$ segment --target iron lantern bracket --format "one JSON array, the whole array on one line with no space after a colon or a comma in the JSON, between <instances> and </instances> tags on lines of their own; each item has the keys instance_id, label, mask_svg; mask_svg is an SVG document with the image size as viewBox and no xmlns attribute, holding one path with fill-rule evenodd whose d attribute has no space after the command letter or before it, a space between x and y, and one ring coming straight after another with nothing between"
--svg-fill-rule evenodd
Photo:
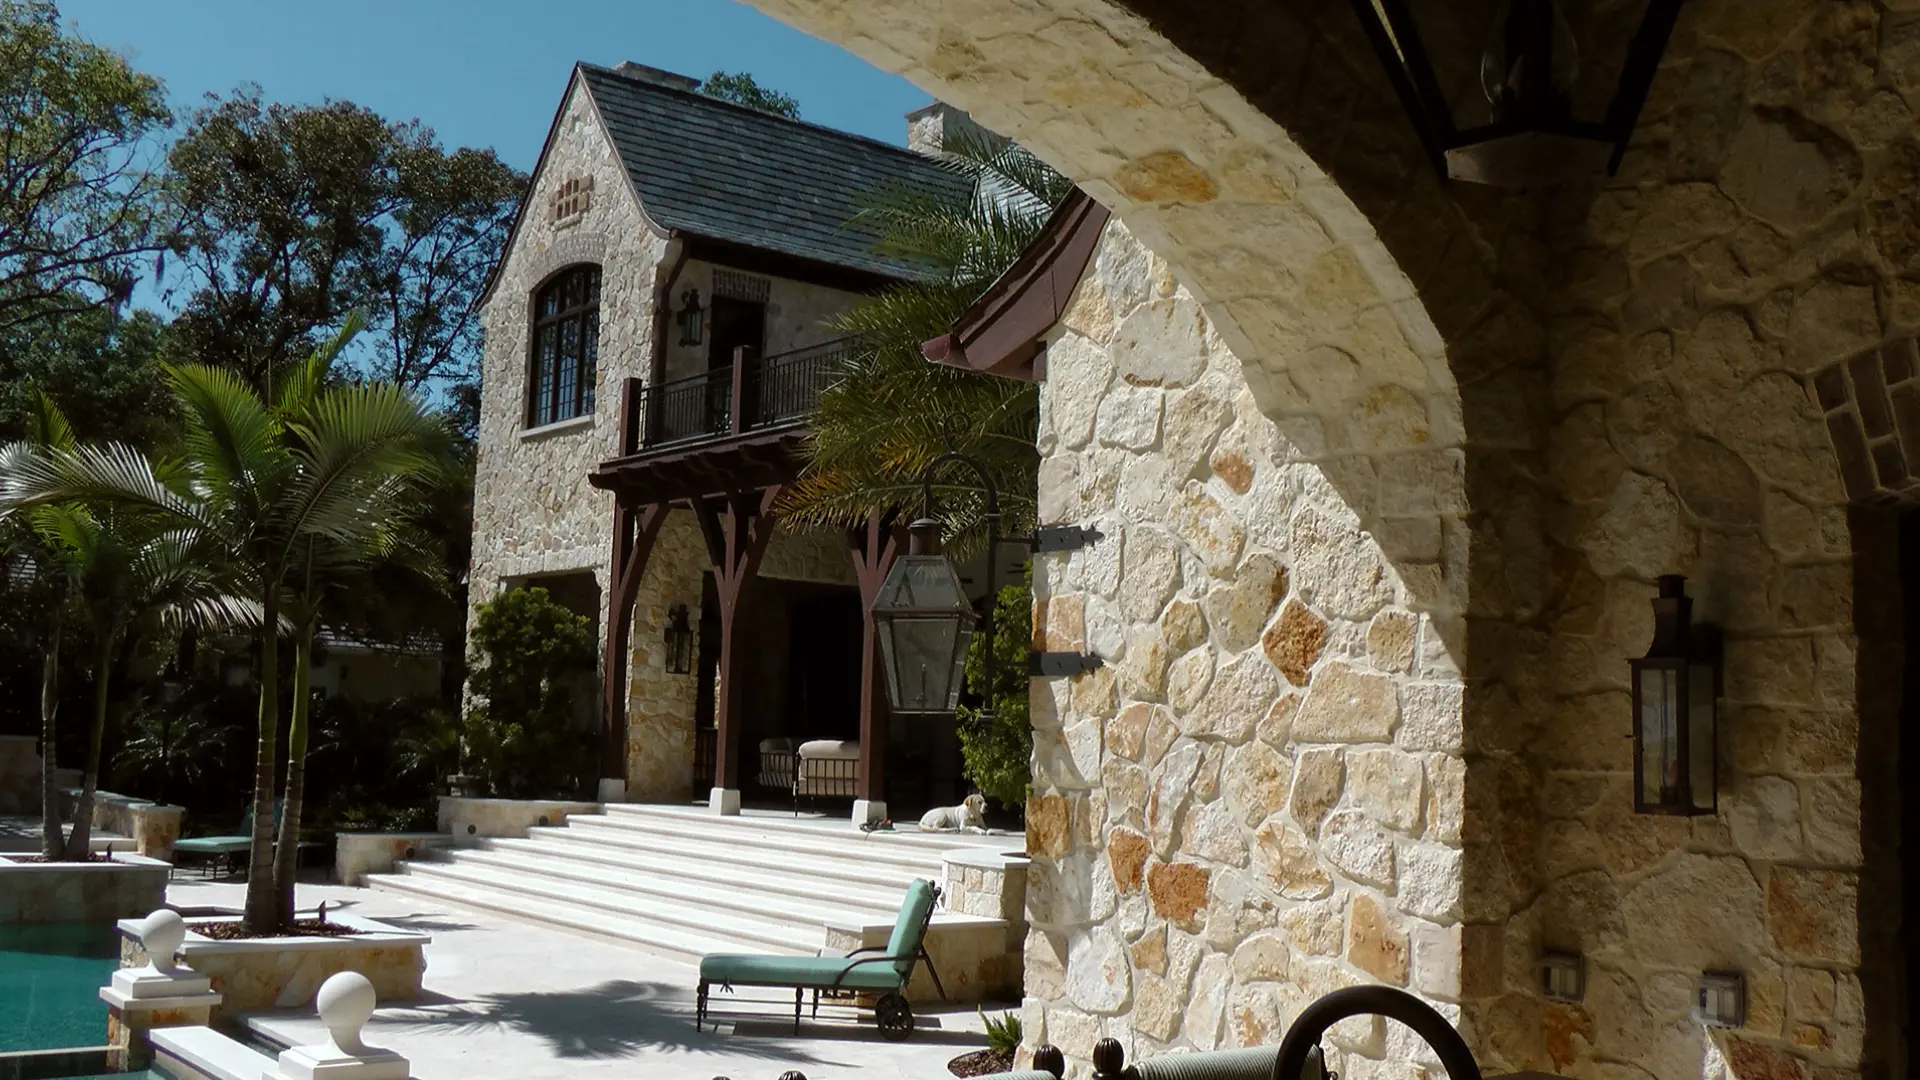
<instances>
[{"instance_id":1,"label":"iron lantern bracket","mask_svg":"<svg viewBox=\"0 0 1920 1080\"><path fill-rule=\"evenodd\" d=\"M1030 655L1028 675L1035 677L1071 677L1094 671L1104 666L1104 660L1097 655L1072 652L1052 652L1032 651Z\"/></svg>"},{"instance_id":2,"label":"iron lantern bracket","mask_svg":"<svg viewBox=\"0 0 1920 1080\"><path fill-rule=\"evenodd\" d=\"M1023 543L1036 553L1047 553L1080 550L1103 538L1103 534L1096 528L1073 525L1045 525L1036 527L1030 536L1009 538L1012 542Z\"/></svg>"}]
</instances>

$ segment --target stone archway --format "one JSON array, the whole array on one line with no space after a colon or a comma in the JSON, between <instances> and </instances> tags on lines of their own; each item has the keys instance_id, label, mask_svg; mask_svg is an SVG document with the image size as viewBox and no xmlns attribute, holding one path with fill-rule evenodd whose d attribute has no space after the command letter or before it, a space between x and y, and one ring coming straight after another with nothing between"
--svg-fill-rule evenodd
<instances>
[{"instance_id":1,"label":"stone archway","mask_svg":"<svg viewBox=\"0 0 1920 1080\"><path fill-rule=\"evenodd\" d=\"M1441 186L1426 169L1343 4L1224 2L754 0L764 10L908 78L1038 152L1107 206L1168 267L1241 363L1260 409L1319 469L1441 627L1464 689L1465 821L1453 994L1478 1052L1497 1065L1560 1069L1600 1062L1634 1075L1685 1075L1724 1059L1737 1075L1880 1067L1901 1053L1871 1031L1860 974L1860 792L1850 756L1860 715L1846 495L1815 391L1815 369L1920 323L1913 104L1920 101L1920 20L1885 3L1703 0L1689 4L1620 177L1526 196ZM1645 649L1654 576L1689 573L1702 615L1728 630L1729 730L1721 815L1699 826L1626 812L1626 658ZM1685 1019L1687 980L1705 966L1746 971L1756 1020L1711 1044ZM1531 965L1545 947L1589 956L1590 998L1570 1007L1532 992ZM1488 5L1455 5L1461 16L1433 40L1462 73ZM1815 758L1791 733L1832 730L1842 752Z\"/></svg>"}]
</instances>

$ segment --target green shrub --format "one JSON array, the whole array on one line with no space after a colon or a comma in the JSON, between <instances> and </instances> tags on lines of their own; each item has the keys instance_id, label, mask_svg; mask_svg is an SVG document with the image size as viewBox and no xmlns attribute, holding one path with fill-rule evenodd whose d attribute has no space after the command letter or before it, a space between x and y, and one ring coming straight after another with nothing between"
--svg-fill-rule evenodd
<instances>
[{"instance_id":1,"label":"green shrub","mask_svg":"<svg viewBox=\"0 0 1920 1080\"><path fill-rule=\"evenodd\" d=\"M476 660L468 682L473 695L464 726L466 772L479 777L494 796L539 797L576 794L597 771L597 741L580 725L582 694L591 695L595 658L592 621L553 601L544 588L513 589L478 607L471 641Z\"/></svg>"},{"instance_id":2,"label":"green shrub","mask_svg":"<svg viewBox=\"0 0 1920 1080\"><path fill-rule=\"evenodd\" d=\"M1016 810L1022 808L1030 792L1033 739L1029 716L1029 685L1028 665L1032 636L1032 602L1030 588L1024 584L1001 589L995 606L993 643L995 666L993 685L990 689L985 682L986 637L977 634L969 647L966 669L968 690L979 699L991 695L995 712L989 718L976 708L960 709L958 727L965 777L984 795Z\"/></svg>"}]
</instances>

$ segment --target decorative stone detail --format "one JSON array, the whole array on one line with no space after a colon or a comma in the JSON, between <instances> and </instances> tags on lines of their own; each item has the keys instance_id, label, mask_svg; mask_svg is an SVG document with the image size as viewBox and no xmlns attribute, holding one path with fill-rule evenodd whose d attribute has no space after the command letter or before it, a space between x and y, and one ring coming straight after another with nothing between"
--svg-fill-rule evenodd
<instances>
[{"instance_id":1,"label":"decorative stone detail","mask_svg":"<svg viewBox=\"0 0 1920 1080\"><path fill-rule=\"evenodd\" d=\"M377 994L372 982L356 971L343 971L328 977L315 994L314 1005L331 1038L326 1044L293 1047L281 1052L269 1080L407 1080L410 1062L396 1051L368 1046L361 1035L377 1004Z\"/></svg>"},{"instance_id":2,"label":"decorative stone detail","mask_svg":"<svg viewBox=\"0 0 1920 1080\"><path fill-rule=\"evenodd\" d=\"M128 1064L139 1068L152 1060L152 1046L147 1034L155 1029L209 1024L213 1008L223 1000L220 994L213 991L209 978L177 961L188 928L179 913L162 908L135 923L135 932L149 961L138 967L118 969L98 995L108 1005L108 1043L126 1052Z\"/></svg>"},{"instance_id":3,"label":"decorative stone detail","mask_svg":"<svg viewBox=\"0 0 1920 1080\"><path fill-rule=\"evenodd\" d=\"M1903 337L1823 368L1813 376L1813 391L1826 423L1848 496L1857 501L1913 503L1920 489L1915 474L1920 472L1920 355L1915 337Z\"/></svg>"}]
</instances>

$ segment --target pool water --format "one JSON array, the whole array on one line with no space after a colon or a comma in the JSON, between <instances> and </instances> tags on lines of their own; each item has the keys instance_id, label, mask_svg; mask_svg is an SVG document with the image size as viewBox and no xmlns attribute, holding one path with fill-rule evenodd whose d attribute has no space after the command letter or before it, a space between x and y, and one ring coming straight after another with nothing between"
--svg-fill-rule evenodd
<instances>
[{"instance_id":1,"label":"pool water","mask_svg":"<svg viewBox=\"0 0 1920 1080\"><path fill-rule=\"evenodd\" d=\"M0 925L0 1012L0 1051L37 1050L105 1045L106 1039L106 1006L97 995L119 965L119 939L112 924Z\"/></svg>"}]
</instances>

